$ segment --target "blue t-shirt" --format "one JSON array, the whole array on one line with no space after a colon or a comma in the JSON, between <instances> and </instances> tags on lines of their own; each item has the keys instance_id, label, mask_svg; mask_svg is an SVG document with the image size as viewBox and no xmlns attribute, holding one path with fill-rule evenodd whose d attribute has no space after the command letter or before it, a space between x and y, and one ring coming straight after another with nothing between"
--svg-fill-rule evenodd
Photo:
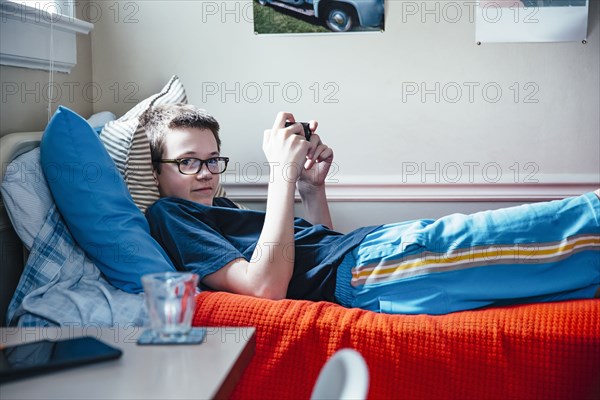
<instances>
[{"instance_id":1,"label":"blue t-shirt","mask_svg":"<svg viewBox=\"0 0 600 400\"><path fill-rule=\"evenodd\" d=\"M239 209L227 198L215 198L212 206L207 206L187 200L176 198L162 198L147 209L146 216L149 222L152 236L162 245L177 269L191 271L199 275L200 279L220 269L235 259L243 258L250 261L264 224L265 212ZM287 298L318 301L323 300L334 301L335 284L337 267L345 255L359 244L368 233L374 230L375 226L358 229L348 234L344 234L330 230L322 225L313 225L301 218L295 218L294 223L295 245L295 259L293 275L288 287ZM268 257L270 248L259 249L257 256Z\"/></svg>"}]
</instances>

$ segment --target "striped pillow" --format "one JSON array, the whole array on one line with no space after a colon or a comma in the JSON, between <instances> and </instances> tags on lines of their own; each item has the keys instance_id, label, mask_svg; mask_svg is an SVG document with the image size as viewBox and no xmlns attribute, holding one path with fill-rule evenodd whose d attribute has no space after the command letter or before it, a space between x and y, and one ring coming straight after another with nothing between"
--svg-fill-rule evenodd
<instances>
[{"instance_id":1,"label":"striped pillow","mask_svg":"<svg viewBox=\"0 0 600 400\"><path fill-rule=\"evenodd\" d=\"M139 118L149 107L166 104L187 103L187 98L185 90L181 82L177 76L173 76L162 90L142 101L117 120L107 123L101 132L100 137L108 152L115 162L127 185L134 202L142 212L159 198L159 192L153 176L149 142L144 129L138 125Z\"/></svg>"}]
</instances>

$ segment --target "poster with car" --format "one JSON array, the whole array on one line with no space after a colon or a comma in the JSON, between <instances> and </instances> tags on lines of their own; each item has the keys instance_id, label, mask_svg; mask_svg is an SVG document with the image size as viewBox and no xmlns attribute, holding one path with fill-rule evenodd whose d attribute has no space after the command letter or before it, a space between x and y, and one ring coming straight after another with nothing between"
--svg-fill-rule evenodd
<instances>
[{"instance_id":1,"label":"poster with car","mask_svg":"<svg viewBox=\"0 0 600 400\"><path fill-rule=\"evenodd\" d=\"M254 0L254 28L256 34L284 34L327 33L384 31L384 0Z\"/></svg>"},{"instance_id":2,"label":"poster with car","mask_svg":"<svg viewBox=\"0 0 600 400\"><path fill-rule=\"evenodd\" d=\"M481 43L508 42L557 42L576 41L585 42L587 38L589 0L480 0L477 6L476 17L476 42Z\"/></svg>"}]
</instances>

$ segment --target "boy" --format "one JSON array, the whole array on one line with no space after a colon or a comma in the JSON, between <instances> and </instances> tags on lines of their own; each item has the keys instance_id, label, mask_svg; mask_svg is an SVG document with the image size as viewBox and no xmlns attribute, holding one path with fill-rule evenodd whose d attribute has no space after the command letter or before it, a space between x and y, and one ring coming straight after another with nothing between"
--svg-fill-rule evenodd
<instances>
[{"instance_id":1,"label":"boy","mask_svg":"<svg viewBox=\"0 0 600 400\"><path fill-rule=\"evenodd\" d=\"M358 229L346 235L328 229L333 227L325 193L325 179L333 158L333 151L320 141L315 120L310 122L312 136L306 141L301 127L290 113L278 113L272 128L264 132L263 150L271 167L266 212L240 210L228 199L215 197L220 174L225 171L228 159L220 155L219 125L213 117L192 106L174 105L152 108L140 118L149 136L156 178L162 198L147 210L152 235L161 243L178 269L193 271L199 275L203 285L213 289L273 299L289 298L333 301L348 307L358 307L379 312L440 314L492 305L593 297L600 285L600 191L575 198L468 215L452 215L435 221L425 220ZM306 220L293 217L294 193L297 186L306 212ZM285 121L295 123L285 128Z\"/></svg>"}]
</instances>

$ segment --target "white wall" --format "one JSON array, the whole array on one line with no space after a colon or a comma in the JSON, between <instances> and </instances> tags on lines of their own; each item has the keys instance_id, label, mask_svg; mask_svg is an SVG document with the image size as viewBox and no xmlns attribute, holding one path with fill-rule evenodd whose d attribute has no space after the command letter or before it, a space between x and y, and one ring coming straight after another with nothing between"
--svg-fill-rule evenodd
<instances>
[{"instance_id":1,"label":"white wall","mask_svg":"<svg viewBox=\"0 0 600 400\"><path fill-rule=\"evenodd\" d=\"M121 2L118 11L112 2L96 2L103 7L92 34L93 80L111 94L96 100L93 111L109 110L121 115L134 104L125 99L140 100L159 89L173 73L179 75L187 89L190 101L211 111L222 124L223 152L233 159L232 169L248 175L237 181L229 177L229 191L241 198L264 201L264 181L257 185L251 174L265 161L261 149L262 131L270 126L277 110L291 110L301 120L318 119L323 140L335 149L335 181L330 186L330 194L335 201L334 214L355 221L348 212L375 219L417 217L451 208L466 212L520 201L552 198L579 193L597 186L600 179L600 51L599 8L596 1L591 4L588 44L576 43L529 44L475 44L475 23L469 19L467 2L453 2L462 7L463 17L453 24L443 13L445 2L410 2L412 6L441 9L438 23L434 14L407 15L407 1L386 0L386 28L384 33L303 36L254 35L251 1L151 1ZM415 85L433 88L440 84L440 100L436 102L435 95L407 96L404 90ZM414 213L395 211L389 200L414 201L421 206ZM492 102L494 87L503 90L498 102ZM457 86L463 89L462 99L453 102ZM469 98L469 86L475 87L472 102ZM476 203L454 202L468 198ZM347 203L359 197L363 202ZM343 226L351 229L354 221ZM490 92L481 92L487 84Z\"/></svg>"}]
</instances>

